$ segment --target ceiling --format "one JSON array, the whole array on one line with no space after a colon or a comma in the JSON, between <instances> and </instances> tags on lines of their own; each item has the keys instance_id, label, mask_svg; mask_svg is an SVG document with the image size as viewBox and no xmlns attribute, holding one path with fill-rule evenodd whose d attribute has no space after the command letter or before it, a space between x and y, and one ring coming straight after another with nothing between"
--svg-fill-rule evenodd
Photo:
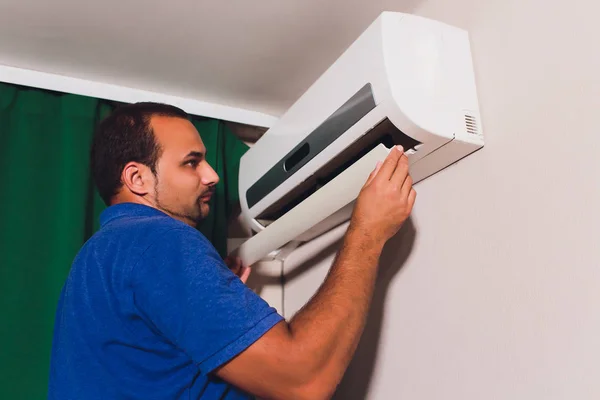
<instances>
[{"instance_id":1,"label":"ceiling","mask_svg":"<svg viewBox=\"0 0 600 400\"><path fill-rule=\"evenodd\" d=\"M420 0L222 0L218 1L188 0L53 0L0 0L0 64L152 91L257 111L277 116L281 115L360 34L383 10L411 12Z\"/></svg>"}]
</instances>

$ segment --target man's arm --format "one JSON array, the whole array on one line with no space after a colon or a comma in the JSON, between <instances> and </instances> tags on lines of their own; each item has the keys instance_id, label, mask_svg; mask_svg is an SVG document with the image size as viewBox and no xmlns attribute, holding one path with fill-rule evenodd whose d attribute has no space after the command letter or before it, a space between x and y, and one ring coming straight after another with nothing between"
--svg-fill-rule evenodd
<instances>
[{"instance_id":1,"label":"man's arm","mask_svg":"<svg viewBox=\"0 0 600 400\"><path fill-rule=\"evenodd\" d=\"M392 150L386 160L373 171L358 197L349 228L344 238L342 246L324 282L312 299L288 322L280 322L238 356L215 371L219 377L255 395L269 399L325 399L331 396L342 377L355 351L364 327L374 288L379 258L385 242L397 232L410 213L416 196L408 170L408 159L401 151Z\"/></svg>"}]
</instances>

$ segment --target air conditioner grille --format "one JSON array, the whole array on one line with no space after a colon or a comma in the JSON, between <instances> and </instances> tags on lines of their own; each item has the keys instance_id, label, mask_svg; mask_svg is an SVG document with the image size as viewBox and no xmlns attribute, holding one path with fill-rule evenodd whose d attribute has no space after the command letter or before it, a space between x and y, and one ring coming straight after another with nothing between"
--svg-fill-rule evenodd
<instances>
[{"instance_id":1,"label":"air conditioner grille","mask_svg":"<svg viewBox=\"0 0 600 400\"><path fill-rule=\"evenodd\" d=\"M467 132L474 135L479 135L480 133L478 124L477 120L474 116L467 114L465 114L465 118L466 128Z\"/></svg>"}]
</instances>

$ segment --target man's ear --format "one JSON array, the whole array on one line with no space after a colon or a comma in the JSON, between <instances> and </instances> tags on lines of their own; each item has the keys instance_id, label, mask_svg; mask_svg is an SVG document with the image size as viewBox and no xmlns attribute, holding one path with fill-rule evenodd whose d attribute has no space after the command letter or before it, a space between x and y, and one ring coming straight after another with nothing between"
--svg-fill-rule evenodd
<instances>
[{"instance_id":1,"label":"man's ear","mask_svg":"<svg viewBox=\"0 0 600 400\"><path fill-rule=\"evenodd\" d=\"M121 180L124 186L131 192L138 195L143 196L150 192L154 184L153 175L149 167L143 164L136 162L130 162L124 166L121 176Z\"/></svg>"}]
</instances>

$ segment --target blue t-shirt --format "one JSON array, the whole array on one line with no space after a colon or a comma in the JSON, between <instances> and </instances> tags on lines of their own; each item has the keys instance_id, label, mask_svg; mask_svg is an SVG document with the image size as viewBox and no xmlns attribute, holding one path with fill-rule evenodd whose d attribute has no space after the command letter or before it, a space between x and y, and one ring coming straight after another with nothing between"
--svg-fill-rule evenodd
<instances>
[{"instance_id":1,"label":"blue t-shirt","mask_svg":"<svg viewBox=\"0 0 600 400\"><path fill-rule=\"evenodd\" d=\"M154 208L132 203L123 203L106 208L101 217L101 228L83 247L75 258L58 303L54 333L48 399L64 400L113 399L247 399L253 397L210 373L243 351L283 318L230 271L209 241L195 229Z\"/></svg>"}]
</instances>

